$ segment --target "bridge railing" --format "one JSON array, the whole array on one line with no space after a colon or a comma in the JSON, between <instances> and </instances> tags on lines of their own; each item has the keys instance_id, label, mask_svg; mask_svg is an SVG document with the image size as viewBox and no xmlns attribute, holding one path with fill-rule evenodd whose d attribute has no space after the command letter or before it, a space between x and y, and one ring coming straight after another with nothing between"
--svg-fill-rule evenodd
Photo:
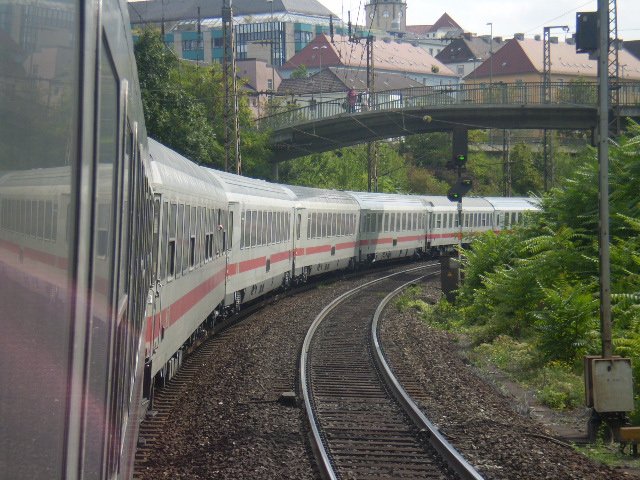
<instances>
[{"instance_id":1,"label":"bridge railing","mask_svg":"<svg viewBox=\"0 0 640 480\"><path fill-rule=\"evenodd\" d=\"M429 86L398 90L381 91L370 95L366 93L361 94L355 105L351 105L345 100L332 100L311 105L287 110L267 117L260 118L256 122L260 130L275 130L289 127L304 123L336 117L375 111L423 108L435 106L460 105L529 105L562 104L580 106L595 106L597 102L597 83L577 81L575 82L551 82L546 90L544 83L499 83L479 85ZM619 106L640 106L640 82L625 82L619 86Z\"/></svg>"}]
</instances>

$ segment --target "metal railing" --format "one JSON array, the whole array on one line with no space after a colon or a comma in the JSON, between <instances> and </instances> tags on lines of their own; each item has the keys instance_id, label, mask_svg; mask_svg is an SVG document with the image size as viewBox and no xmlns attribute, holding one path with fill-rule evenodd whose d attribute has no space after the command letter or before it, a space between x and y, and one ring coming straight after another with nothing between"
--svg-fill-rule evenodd
<instances>
[{"instance_id":1,"label":"metal railing","mask_svg":"<svg viewBox=\"0 0 640 480\"><path fill-rule=\"evenodd\" d=\"M368 95L362 95L363 100L350 107L347 101L332 100L312 105L285 110L256 120L258 130L277 130L308 122L375 111L386 111L400 109L412 109L428 107L462 105L486 106L523 105L552 105L597 106L597 84L584 82L552 82L549 86L549 101L545 101L544 83L520 83L498 83L482 85L428 86L408 89L383 91ZM640 82L626 82L619 85L619 107L640 107Z\"/></svg>"}]
</instances>

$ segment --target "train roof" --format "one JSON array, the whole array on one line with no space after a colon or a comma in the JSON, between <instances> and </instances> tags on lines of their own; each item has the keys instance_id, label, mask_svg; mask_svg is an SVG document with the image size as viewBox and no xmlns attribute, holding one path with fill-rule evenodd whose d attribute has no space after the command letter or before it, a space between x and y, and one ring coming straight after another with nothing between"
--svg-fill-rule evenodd
<instances>
[{"instance_id":1,"label":"train roof","mask_svg":"<svg viewBox=\"0 0 640 480\"><path fill-rule=\"evenodd\" d=\"M302 186L287 185L282 186L292 192L298 202L298 206L303 206L307 204L311 204L318 207L318 204L325 206L332 206L344 209L346 205L357 209L359 205L356 199L350 194L344 191L315 188Z\"/></svg>"},{"instance_id":2,"label":"train roof","mask_svg":"<svg viewBox=\"0 0 640 480\"><path fill-rule=\"evenodd\" d=\"M231 201L243 198L274 199L291 202L295 199L293 193L282 185L238 175L207 168L207 174L216 179L226 193L229 200Z\"/></svg>"},{"instance_id":3,"label":"train roof","mask_svg":"<svg viewBox=\"0 0 640 480\"><path fill-rule=\"evenodd\" d=\"M491 203L496 211L516 211L539 210L538 202L535 198L521 197L485 197L486 200Z\"/></svg>"},{"instance_id":4,"label":"train roof","mask_svg":"<svg viewBox=\"0 0 640 480\"><path fill-rule=\"evenodd\" d=\"M482 197L462 197L462 207L463 211L466 209L471 209L477 211L489 211L493 212L494 208L492 204L486 199Z\"/></svg>"},{"instance_id":5,"label":"train roof","mask_svg":"<svg viewBox=\"0 0 640 480\"><path fill-rule=\"evenodd\" d=\"M363 209L382 210L402 209L407 210L425 209L428 205L422 197L415 195L394 194L366 192L347 192L355 198Z\"/></svg>"},{"instance_id":6,"label":"train roof","mask_svg":"<svg viewBox=\"0 0 640 480\"><path fill-rule=\"evenodd\" d=\"M203 167L199 166L178 153L150 138L148 142L150 165L150 180L153 188L159 186L189 195L197 195L209 198L216 198L225 201L220 184L213 179Z\"/></svg>"}]
</instances>

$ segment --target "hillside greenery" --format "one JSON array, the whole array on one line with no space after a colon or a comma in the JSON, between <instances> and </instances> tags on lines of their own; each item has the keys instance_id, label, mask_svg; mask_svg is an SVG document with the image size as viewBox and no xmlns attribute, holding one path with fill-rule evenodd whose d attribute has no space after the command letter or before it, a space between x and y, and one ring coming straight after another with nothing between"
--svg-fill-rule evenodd
<instances>
[{"instance_id":1,"label":"hillside greenery","mask_svg":"<svg viewBox=\"0 0 640 480\"><path fill-rule=\"evenodd\" d=\"M173 52L164 45L157 30L147 28L141 32L134 46L147 131L150 136L194 161L220 169L224 169L224 123L223 119L224 93L222 71L220 65L199 65L178 59ZM256 132L245 94L240 90L241 153L244 173L256 177L267 177L271 170L268 160L271 155L268 145L268 134Z\"/></svg>"},{"instance_id":2,"label":"hillside greenery","mask_svg":"<svg viewBox=\"0 0 640 480\"><path fill-rule=\"evenodd\" d=\"M451 328L461 328L471 333L478 349L505 369L520 373L521 379L538 382L539 394L552 406L574 406L582 403L581 384L582 357L587 354L600 354L598 220L598 172L597 151L590 149L582 155L580 165L572 175L542 198L542 211L529 216L526 225L515 229L510 235L497 235L491 232L478 236L463 256L465 279L459 291L455 307L444 302L428 310L431 318L438 318ZM615 354L632 358L637 392L640 386L640 195L640 127L633 125L626 136L610 149L610 227L613 334ZM558 378L557 389L551 388L549 382L554 376ZM640 421L639 407L634 420Z\"/></svg>"}]
</instances>

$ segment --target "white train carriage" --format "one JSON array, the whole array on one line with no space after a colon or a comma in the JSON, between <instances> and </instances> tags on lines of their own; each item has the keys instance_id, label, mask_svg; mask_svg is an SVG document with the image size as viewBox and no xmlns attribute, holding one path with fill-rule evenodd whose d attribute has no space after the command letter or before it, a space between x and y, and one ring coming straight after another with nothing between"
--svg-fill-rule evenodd
<instances>
[{"instance_id":1,"label":"white train carriage","mask_svg":"<svg viewBox=\"0 0 640 480\"><path fill-rule=\"evenodd\" d=\"M426 248L427 204L423 198L418 196L359 192L349 192L358 202L360 206L360 221L359 262L382 260L405 257L423 253Z\"/></svg>"},{"instance_id":2,"label":"white train carriage","mask_svg":"<svg viewBox=\"0 0 640 480\"><path fill-rule=\"evenodd\" d=\"M523 197L511 197L507 198L497 197L484 197L494 207L493 222L493 230L497 232L504 231L509 231L513 226L523 222L525 212L538 211L539 208L535 199Z\"/></svg>"},{"instance_id":3,"label":"white train carriage","mask_svg":"<svg viewBox=\"0 0 640 480\"><path fill-rule=\"evenodd\" d=\"M334 270L355 267L358 237L358 229L359 205L352 195L339 191L296 186L286 186L296 198L295 207L294 269L294 275L296 279L304 281L310 276Z\"/></svg>"},{"instance_id":4,"label":"white train carriage","mask_svg":"<svg viewBox=\"0 0 640 480\"><path fill-rule=\"evenodd\" d=\"M227 198L229 215L228 230L229 243L227 252L226 287L225 306L238 309L242 303L254 299L280 287L289 287L293 262L293 222L294 196L290 191L281 185L213 170L207 169L208 174L220 184Z\"/></svg>"},{"instance_id":5,"label":"white train carriage","mask_svg":"<svg viewBox=\"0 0 640 480\"><path fill-rule=\"evenodd\" d=\"M428 216L427 245L428 251L433 255L439 255L453 251L454 247L458 242L459 230L457 203L453 202L442 196L426 196L422 197L427 204Z\"/></svg>"},{"instance_id":6,"label":"white train carriage","mask_svg":"<svg viewBox=\"0 0 640 480\"><path fill-rule=\"evenodd\" d=\"M156 274L155 297L147 312L146 347L148 367L152 378L160 372L160 379L166 380L172 377L182 360L182 347L189 342L205 319L215 320L224 298L226 261L225 253L226 245L225 232L219 225L224 224L227 213L227 202L221 187L205 170L173 151L149 138L149 151L151 163L150 180L155 196L154 251Z\"/></svg>"},{"instance_id":7,"label":"white train carriage","mask_svg":"<svg viewBox=\"0 0 640 480\"><path fill-rule=\"evenodd\" d=\"M494 206L487 200L480 197L463 197L462 205L463 229L463 233L462 240L464 244L469 244L472 240L475 234L483 233L493 229L493 224Z\"/></svg>"}]
</instances>

